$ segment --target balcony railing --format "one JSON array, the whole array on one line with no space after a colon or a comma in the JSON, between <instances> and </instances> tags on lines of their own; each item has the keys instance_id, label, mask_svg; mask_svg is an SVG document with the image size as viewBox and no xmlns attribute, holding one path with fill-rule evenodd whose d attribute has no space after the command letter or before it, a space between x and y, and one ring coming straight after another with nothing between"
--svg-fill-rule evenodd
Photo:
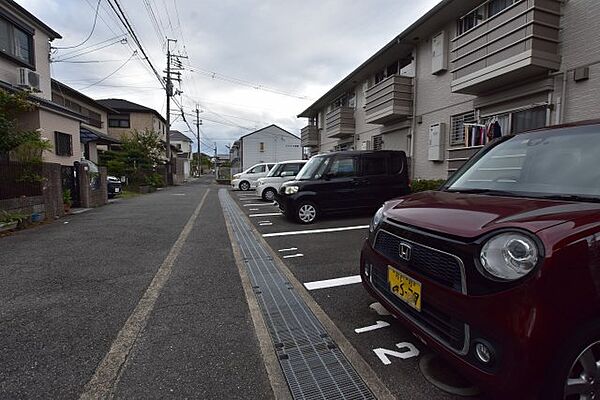
<instances>
[{"instance_id":1,"label":"balcony railing","mask_svg":"<svg viewBox=\"0 0 600 400\"><path fill-rule=\"evenodd\" d=\"M413 113L413 79L409 77L405 77L398 75L393 75L375 85L367 90L366 95L365 123L384 124L411 117Z\"/></svg>"},{"instance_id":2,"label":"balcony railing","mask_svg":"<svg viewBox=\"0 0 600 400\"><path fill-rule=\"evenodd\" d=\"M97 119L89 118L87 120L87 124L91 126L97 127L98 128L102 128L102 121Z\"/></svg>"},{"instance_id":3,"label":"balcony railing","mask_svg":"<svg viewBox=\"0 0 600 400\"><path fill-rule=\"evenodd\" d=\"M461 35L453 39L451 55L452 80L451 84L453 92L479 95L496 89L516 81L521 81L526 78L543 74L549 70L559 69L560 65L559 47L560 5L559 0L521 0Z\"/></svg>"},{"instance_id":4,"label":"balcony railing","mask_svg":"<svg viewBox=\"0 0 600 400\"><path fill-rule=\"evenodd\" d=\"M350 107L339 107L326 114L326 128L328 137L343 138L354 135L355 131L354 109Z\"/></svg>"},{"instance_id":5,"label":"balcony railing","mask_svg":"<svg viewBox=\"0 0 600 400\"><path fill-rule=\"evenodd\" d=\"M318 130L317 126L313 125L309 125L301 129L301 145L304 147L315 147L319 145Z\"/></svg>"}]
</instances>

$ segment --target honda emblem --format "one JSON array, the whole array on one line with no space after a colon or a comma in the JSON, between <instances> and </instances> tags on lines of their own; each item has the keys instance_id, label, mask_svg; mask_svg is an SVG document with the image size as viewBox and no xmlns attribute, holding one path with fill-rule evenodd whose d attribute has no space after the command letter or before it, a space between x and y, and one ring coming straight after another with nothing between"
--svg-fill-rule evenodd
<instances>
[{"instance_id":1,"label":"honda emblem","mask_svg":"<svg viewBox=\"0 0 600 400\"><path fill-rule=\"evenodd\" d=\"M406 261L410 261L411 253L411 246L406 243L402 242L401 242L399 246L399 257L404 260Z\"/></svg>"}]
</instances>

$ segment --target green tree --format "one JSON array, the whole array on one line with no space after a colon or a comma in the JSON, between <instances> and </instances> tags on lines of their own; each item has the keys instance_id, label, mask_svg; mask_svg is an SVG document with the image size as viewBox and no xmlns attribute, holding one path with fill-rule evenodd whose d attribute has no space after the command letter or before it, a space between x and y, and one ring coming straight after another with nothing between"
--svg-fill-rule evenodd
<instances>
[{"instance_id":1,"label":"green tree","mask_svg":"<svg viewBox=\"0 0 600 400\"><path fill-rule=\"evenodd\" d=\"M27 99L28 93L24 92L10 93L4 90L0 89L0 154L7 154L27 142L32 142L40 144L41 140L39 132L35 131L28 131L19 129L18 124L18 115L35 109L35 105ZM43 152L44 146L41 146Z\"/></svg>"}]
</instances>

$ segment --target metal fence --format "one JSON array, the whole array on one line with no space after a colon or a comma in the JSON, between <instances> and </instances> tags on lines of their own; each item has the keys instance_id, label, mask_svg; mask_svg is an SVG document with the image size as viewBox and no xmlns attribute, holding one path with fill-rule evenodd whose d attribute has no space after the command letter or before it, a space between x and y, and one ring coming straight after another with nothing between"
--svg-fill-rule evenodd
<instances>
[{"instance_id":1,"label":"metal fence","mask_svg":"<svg viewBox=\"0 0 600 400\"><path fill-rule=\"evenodd\" d=\"M41 196L43 193L43 173L42 164L19 163L13 162L0 162L0 200L16 198L24 196L28 197L35 196Z\"/></svg>"}]
</instances>

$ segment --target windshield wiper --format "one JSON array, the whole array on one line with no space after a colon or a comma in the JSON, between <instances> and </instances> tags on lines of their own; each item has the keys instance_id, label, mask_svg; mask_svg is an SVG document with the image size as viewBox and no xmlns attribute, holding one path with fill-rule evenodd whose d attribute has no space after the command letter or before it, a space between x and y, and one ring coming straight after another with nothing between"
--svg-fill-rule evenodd
<instances>
[{"instance_id":1,"label":"windshield wiper","mask_svg":"<svg viewBox=\"0 0 600 400\"><path fill-rule=\"evenodd\" d=\"M446 189L447 192L453 193L476 194L481 194L501 196L519 196L519 194L513 192L507 191L498 190L490 189L470 189L464 188L466 189Z\"/></svg>"},{"instance_id":2,"label":"windshield wiper","mask_svg":"<svg viewBox=\"0 0 600 400\"><path fill-rule=\"evenodd\" d=\"M570 201L589 202L593 202L597 203L600 202L600 198L598 197L583 196L579 195L565 194L553 194L540 196L538 197L544 199L561 200Z\"/></svg>"}]
</instances>

